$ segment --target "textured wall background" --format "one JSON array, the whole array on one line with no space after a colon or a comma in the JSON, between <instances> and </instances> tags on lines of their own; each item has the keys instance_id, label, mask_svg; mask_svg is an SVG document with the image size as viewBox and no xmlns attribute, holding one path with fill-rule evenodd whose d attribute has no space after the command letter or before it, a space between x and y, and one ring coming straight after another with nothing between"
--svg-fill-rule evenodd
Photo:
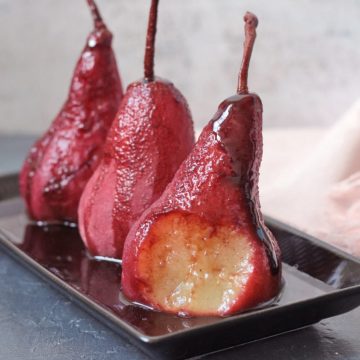
<instances>
[{"instance_id":1,"label":"textured wall background","mask_svg":"<svg viewBox=\"0 0 360 360\"><path fill-rule=\"evenodd\" d=\"M242 16L247 9L255 12L260 20L250 77L251 89L259 93L264 101L266 126L328 124L334 121L360 94L360 0L279 0L272 2L268 0L161 0L160 7L156 61L156 74L172 80L188 99L198 128L210 119L222 99L234 93L242 49L243 31ZM46 128L61 106L66 96L72 71L91 26L91 19L84 0L0 0L0 132L39 132ZM124 85L142 76L142 65L149 0L98 0L103 16L115 35L114 45Z\"/></svg>"}]
</instances>

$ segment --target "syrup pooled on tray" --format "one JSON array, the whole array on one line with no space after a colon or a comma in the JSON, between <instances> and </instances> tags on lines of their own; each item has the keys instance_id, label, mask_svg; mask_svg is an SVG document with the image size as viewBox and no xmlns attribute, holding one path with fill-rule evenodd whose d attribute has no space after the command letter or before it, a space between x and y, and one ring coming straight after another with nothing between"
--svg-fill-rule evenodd
<instances>
[{"instance_id":1,"label":"syrup pooled on tray","mask_svg":"<svg viewBox=\"0 0 360 360\"><path fill-rule=\"evenodd\" d=\"M125 300L122 294L120 285L121 275L121 265L117 262L96 260L88 255L79 234L78 229L60 225L43 226L27 225L23 241L19 246L19 248L49 271L98 304L109 310L123 320L135 327L144 334L151 336L163 335L198 325L216 323L216 318L183 318L154 311L139 304L133 304Z\"/></svg>"},{"instance_id":2,"label":"syrup pooled on tray","mask_svg":"<svg viewBox=\"0 0 360 360\"><path fill-rule=\"evenodd\" d=\"M219 318L208 317L190 318L185 314L177 316L155 311L141 304L132 303L126 300L122 293L120 284L121 276L121 267L118 262L106 260L101 262L89 256L82 242L77 228L58 225L45 226L27 225L23 241L19 246L19 248L49 271L74 288L98 304L104 307L145 334L151 336L157 336L178 331L196 326L209 324L217 322ZM271 306L270 302L262 306Z\"/></svg>"}]
</instances>

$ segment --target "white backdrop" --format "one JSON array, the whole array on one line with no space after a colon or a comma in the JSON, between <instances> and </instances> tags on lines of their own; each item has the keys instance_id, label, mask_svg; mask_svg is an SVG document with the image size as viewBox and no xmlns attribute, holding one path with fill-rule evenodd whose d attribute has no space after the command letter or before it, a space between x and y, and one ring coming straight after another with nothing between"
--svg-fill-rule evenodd
<instances>
[{"instance_id":1,"label":"white backdrop","mask_svg":"<svg viewBox=\"0 0 360 360\"><path fill-rule=\"evenodd\" d=\"M333 122L360 95L360 0L354 0L195 0L161 0L160 5L156 61L156 74L172 80L188 99L198 128L208 121L222 99L234 93L242 49L243 31L242 16L247 9L258 15L260 22L250 74L250 89L260 94L264 103L266 126L323 125ZM91 26L91 19L84 0L0 0L0 133L20 132L35 133L44 130L56 114L65 99L73 69ZM115 35L114 45L124 85L141 77L146 25L149 0L98 0L98 4L109 27Z\"/></svg>"}]
</instances>

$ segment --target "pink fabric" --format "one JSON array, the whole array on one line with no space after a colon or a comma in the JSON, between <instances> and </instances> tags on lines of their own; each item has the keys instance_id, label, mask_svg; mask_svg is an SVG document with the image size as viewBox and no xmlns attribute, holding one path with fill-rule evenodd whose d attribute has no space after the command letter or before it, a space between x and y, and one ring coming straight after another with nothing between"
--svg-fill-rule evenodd
<instances>
[{"instance_id":1,"label":"pink fabric","mask_svg":"<svg viewBox=\"0 0 360 360\"><path fill-rule=\"evenodd\" d=\"M325 219L323 228L315 229L315 233L318 237L336 245L351 253L360 257L360 172L357 172L348 178L336 184L331 187L327 197L328 207L324 208L325 215Z\"/></svg>"},{"instance_id":2,"label":"pink fabric","mask_svg":"<svg viewBox=\"0 0 360 360\"><path fill-rule=\"evenodd\" d=\"M311 128L267 130L264 134L264 157L260 180L261 203L264 212L269 215L341 248L346 251L360 257L360 99L330 129L322 128Z\"/></svg>"}]
</instances>

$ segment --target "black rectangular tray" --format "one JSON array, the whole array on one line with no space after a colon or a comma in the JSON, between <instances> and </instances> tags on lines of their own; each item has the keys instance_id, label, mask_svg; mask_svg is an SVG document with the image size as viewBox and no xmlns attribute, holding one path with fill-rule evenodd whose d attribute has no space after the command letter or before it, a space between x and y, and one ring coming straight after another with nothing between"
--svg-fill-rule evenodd
<instances>
[{"instance_id":1,"label":"black rectangular tray","mask_svg":"<svg viewBox=\"0 0 360 360\"><path fill-rule=\"evenodd\" d=\"M42 227L29 224L24 213L22 201L17 197L0 202L0 245L12 256L38 274L104 323L154 358L180 359L210 352L301 328L316 323L322 319L346 312L360 305L360 260L344 253L331 246L272 219L268 218L267 223L280 243L283 256L283 274L285 282L284 290L278 303L266 308L259 309L225 318L182 318L153 311L138 307L127 302L122 296L120 285L121 266L117 263L93 260L87 256L76 228L57 225Z\"/></svg>"}]
</instances>

